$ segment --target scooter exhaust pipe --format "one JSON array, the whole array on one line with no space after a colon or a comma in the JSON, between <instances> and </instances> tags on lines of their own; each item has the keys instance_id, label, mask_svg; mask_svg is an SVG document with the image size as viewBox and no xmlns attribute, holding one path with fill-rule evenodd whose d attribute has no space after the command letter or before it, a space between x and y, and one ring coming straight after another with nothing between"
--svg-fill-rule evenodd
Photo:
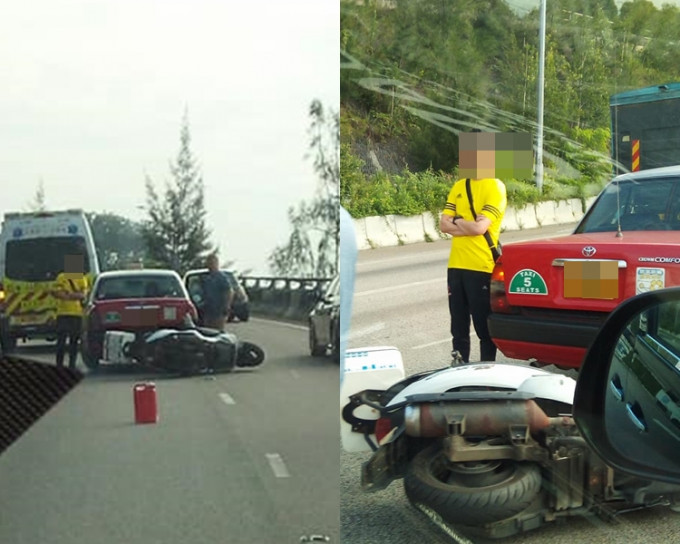
<instances>
[{"instance_id":1,"label":"scooter exhaust pipe","mask_svg":"<svg viewBox=\"0 0 680 544\"><path fill-rule=\"evenodd\" d=\"M510 425L528 425L531 432L543 430L555 422L532 400L509 400L500 402L484 402L468 401L452 403L426 403L407 406L404 413L406 434L415 437L440 437L449 435L449 425L451 421L462 422L460 434L467 435L497 435L505 433Z\"/></svg>"}]
</instances>

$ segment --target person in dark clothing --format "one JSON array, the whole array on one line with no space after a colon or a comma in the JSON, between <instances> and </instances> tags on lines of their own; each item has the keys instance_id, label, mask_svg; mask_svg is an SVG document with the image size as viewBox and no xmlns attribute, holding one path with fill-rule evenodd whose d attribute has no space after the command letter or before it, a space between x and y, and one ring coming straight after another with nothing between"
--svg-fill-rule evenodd
<instances>
[{"instance_id":1,"label":"person in dark clothing","mask_svg":"<svg viewBox=\"0 0 680 544\"><path fill-rule=\"evenodd\" d=\"M69 339L69 366L72 370L76 368L78 344L81 334L83 314L83 303L89 290L89 284L87 276L83 274L83 255L67 255L65 259L64 271L57 276L54 295L57 300L57 334L56 363L59 368L63 366L66 347L66 340Z\"/></svg>"},{"instance_id":2,"label":"person in dark clothing","mask_svg":"<svg viewBox=\"0 0 680 544\"><path fill-rule=\"evenodd\" d=\"M208 273L203 280L203 289L204 301L202 310L203 316L203 323L205 327L224 331L226 318L231 308L234 293L228 280L224 274L219 270L219 260L215 254L211 254L207 260Z\"/></svg>"}]
</instances>

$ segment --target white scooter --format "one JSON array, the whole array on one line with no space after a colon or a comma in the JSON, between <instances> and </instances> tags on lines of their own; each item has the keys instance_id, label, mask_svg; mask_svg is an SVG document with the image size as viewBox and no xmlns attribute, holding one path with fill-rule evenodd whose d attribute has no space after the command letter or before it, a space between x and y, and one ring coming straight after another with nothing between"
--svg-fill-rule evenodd
<instances>
[{"instance_id":1,"label":"white scooter","mask_svg":"<svg viewBox=\"0 0 680 544\"><path fill-rule=\"evenodd\" d=\"M402 478L405 492L411 503L444 530L489 538L503 538L536 528L559 517L596 514L609 519L627 511L662 505L678 510L680 506L680 486L647 481L617 473L601 461L588 447L575 426L571 414L576 382L572 378L524 365L487 363L461 365L405 377L401 355L395 347L375 347L347 350L340 400L343 449L350 452L372 451L372 456L362 465L361 483L364 491L373 492L383 489L395 479Z\"/></svg>"}]
</instances>

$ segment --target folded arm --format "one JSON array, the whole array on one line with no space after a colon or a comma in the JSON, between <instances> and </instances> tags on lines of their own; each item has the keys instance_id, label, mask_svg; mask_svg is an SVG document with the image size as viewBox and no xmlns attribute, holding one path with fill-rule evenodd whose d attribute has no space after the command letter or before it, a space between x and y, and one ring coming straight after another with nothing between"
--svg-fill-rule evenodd
<instances>
[{"instance_id":1,"label":"folded arm","mask_svg":"<svg viewBox=\"0 0 680 544\"><path fill-rule=\"evenodd\" d=\"M491 224L491 220L482 214L478 214L476 221L465 220L458 216L454 217L443 213L440 219L440 230L445 233L454 236L471 236L482 235L487 231Z\"/></svg>"}]
</instances>

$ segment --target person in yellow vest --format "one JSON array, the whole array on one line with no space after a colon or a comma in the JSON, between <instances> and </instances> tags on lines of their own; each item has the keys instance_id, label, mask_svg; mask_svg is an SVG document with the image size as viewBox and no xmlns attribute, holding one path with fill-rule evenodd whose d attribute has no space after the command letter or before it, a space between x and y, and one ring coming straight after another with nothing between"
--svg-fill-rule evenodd
<instances>
[{"instance_id":1,"label":"person in yellow vest","mask_svg":"<svg viewBox=\"0 0 680 544\"><path fill-rule=\"evenodd\" d=\"M440 231L452 235L452 240L447 273L448 295L453 349L452 356L454 362L468 363L470 356L470 317L480 342L480 361L495 361L497 349L492 340L487 325L487 319L491 312L490 301L490 281L497 256L499 235L507 204L506 188L504 183L495 177L494 133L460 133L460 172L464 176L453 184L440 219Z\"/></svg>"},{"instance_id":2,"label":"person in yellow vest","mask_svg":"<svg viewBox=\"0 0 680 544\"><path fill-rule=\"evenodd\" d=\"M75 369L78 351L78 344L81 334L84 302L89 290L89 283L87 277L83 272L83 255L67 255L65 259L64 271L59 274L56 279L56 288L53 294L57 300L57 316L56 320L57 334L56 363L58 367L63 367L67 337L69 340L69 368Z\"/></svg>"}]
</instances>

